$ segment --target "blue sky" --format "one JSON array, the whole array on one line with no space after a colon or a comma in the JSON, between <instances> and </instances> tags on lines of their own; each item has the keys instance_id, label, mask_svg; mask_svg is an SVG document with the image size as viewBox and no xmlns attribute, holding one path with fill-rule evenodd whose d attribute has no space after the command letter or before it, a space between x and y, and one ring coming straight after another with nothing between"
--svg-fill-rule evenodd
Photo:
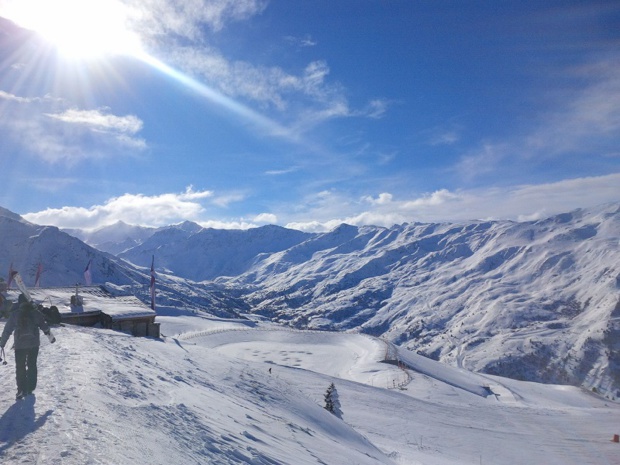
<instances>
[{"instance_id":1,"label":"blue sky","mask_svg":"<svg viewBox=\"0 0 620 465\"><path fill-rule=\"evenodd\" d=\"M93 1L0 0L0 152L1 162L0 205L36 223L68 227L94 228L120 220L154 227L189 220L211 227L244 228L271 223L311 231L328 230L341 223L390 226L395 223L499 218L526 220L620 199L620 4L615 1L531 1L279 0Z\"/></svg>"}]
</instances>

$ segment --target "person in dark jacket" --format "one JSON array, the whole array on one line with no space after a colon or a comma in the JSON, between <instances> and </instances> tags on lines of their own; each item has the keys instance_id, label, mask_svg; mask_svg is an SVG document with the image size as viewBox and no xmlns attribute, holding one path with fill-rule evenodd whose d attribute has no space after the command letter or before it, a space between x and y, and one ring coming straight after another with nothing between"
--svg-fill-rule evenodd
<instances>
[{"instance_id":1,"label":"person in dark jacket","mask_svg":"<svg viewBox=\"0 0 620 465\"><path fill-rule=\"evenodd\" d=\"M8 300L4 294L7 289L7 285L1 277L0 280L0 318L8 318L11 304Z\"/></svg>"},{"instance_id":2,"label":"person in dark jacket","mask_svg":"<svg viewBox=\"0 0 620 465\"><path fill-rule=\"evenodd\" d=\"M37 360L40 344L39 329L50 338L50 342L55 342L55 338L51 334L50 329L43 315L32 303L27 301L24 295L20 293L17 309L12 311L0 338L0 346L3 350L12 333L14 333L14 341L16 372L17 392L16 398L20 399L34 391L37 384Z\"/></svg>"}]
</instances>

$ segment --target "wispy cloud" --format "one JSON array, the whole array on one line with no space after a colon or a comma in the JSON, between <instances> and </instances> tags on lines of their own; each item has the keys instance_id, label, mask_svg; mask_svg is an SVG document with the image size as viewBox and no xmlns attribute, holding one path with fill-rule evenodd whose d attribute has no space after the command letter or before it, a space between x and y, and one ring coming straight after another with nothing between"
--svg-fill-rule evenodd
<instances>
[{"instance_id":1,"label":"wispy cloud","mask_svg":"<svg viewBox=\"0 0 620 465\"><path fill-rule=\"evenodd\" d=\"M292 167L290 168L278 170L269 170L264 173L265 175L272 176L280 176L293 173L299 170L299 167Z\"/></svg>"},{"instance_id":2,"label":"wispy cloud","mask_svg":"<svg viewBox=\"0 0 620 465\"><path fill-rule=\"evenodd\" d=\"M223 103L227 109L244 108L244 112L235 112L242 116L249 113L253 114L252 120L270 121L269 125L261 124L261 130L268 126L270 135L283 137L291 141L308 146L307 141L302 141L302 134L317 125L334 118L362 117L379 118L386 112L388 105L387 101L376 99L372 101L363 110L352 110L345 96L346 92L340 85L327 82L326 78L330 69L324 61L316 61L309 63L301 74L296 75L288 73L280 67L270 67L256 66L244 61L229 61L216 50L201 45L191 46L175 47L168 52L164 61L174 64L172 68L155 59L150 61L160 63L159 68L178 77L184 82L192 82L192 87L198 90L208 88L208 98L217 103ZM249 105L259 106L262 113L252 109ZM188 74L176 72L177 68ZM242 101L250 102L247 106ZM285 122L279 125L278 120ZM215 94L220 97L212 98Z\"/></svg>"},{"instance_id":3,"label":"wispy cloud","mask_svg":"<svg viewBox=\"0 0 620 465\"><path fill-rule=\"evenodd\" d=\"M137 116L133 115L117 116L109 113L105 110L84 110L70 109L59 113L44 113L45 116L82 129L98 135L98 139L107 139L116 143L117 145L137 150L141 150L146 149L147 145L144 139L135 137L136 134L141 131L143 127L143 123Z\"/></svg>"},{"instance_id":4,"label":"wispy cloud","mask_svg":"<svg viewBox=\"0 0 620 465\"><path fill-rule=\"evenodd\" d=\"M238 203L244 201L247 197L246 193L240 192L228 192L230 193L215 195L211 202L212 204L222 208L226 208L230 205L234 203Z\"/></svg>"},{"instance_id":5,"label":"wispy cloud","mask_svg":"<svg viewBox=\"0 0 620 465\"><path fill-rule=\"evenodd\" d=\"M444 131L433 136L429 143L434 146L441 145L452 145L456 143L460 140L460 134L455 130Z\"/></svg>"},{"instance_id":6,"label":"wispy cloud","mask_svg":"<svg viewBox=\"0 0 620 465\"><path fill-rule=\"evenodd\" d=\"M266 110L270 108L282 111L289 110L293 102L301 97L312 100L315 105L319 105L320 111L327 111L337 105L342 107L343 95L337 85L327 84L326 79L329 73L329 66L323 61L315 61L308 64L302 74L296 75L286 72L283 68L275 66L270 67L256 66L244 61L230 61L215 49L202 45L197 45L190 47L176 47L168 53L167 60L183 70L202 79L230 97L241 98L263 105ZM338 112L347 116L348 109Z\"/></svg>"},{"instance_id":7,"label":"wispy cloud","mask_svg":"<svg viewBox=\"0 0 620 465\"><path fill-rule=\"evenodd\" d=\"M518 149L514 146L506 142L493 142L485 141L480 143L480 146L463 155L458 163L456 164L455 169L460 177L466 181L478 178L489 173L495 172L503 161L518 156Z\"/></svg>"},{"instance_id":8,"label":"wispy cloud","mask_svg":"<svg viewBox=\"0 0 620 465\"><path fill-rule=\"evenodd\" d=\"M390 103L387 99L372 99L368 104L365 109L359 112L359 116L366 116L374 119L378 119L383 117L386 113L389 107Z\"/></svg>"},{"instance_id":9,"label":"wispy cloud","mask_svg":"<svg viewBox=\"0 0 620 465\"><path fill-rule=\"evenodd\" d=\"M36 99L21 97L13 94L0 90L0 99L10 101L21 103L29 103L35 100Z\"/></svg>"},{"instance_id":10,"label":"wispy cloud","mask_svg":"<svg viewBox=\"0 0 620 465\"><path fill-rule=\"evenodd\" d=\"M246 97L251 100L271 104L277 107L282 105L281 98L273 92L274 83L287 78L279 68L255 67L246 62L229 60L217 49L209 45L205 31L205 26L216 32L223 30L230 22L246 20L262 12L268 4L267 0L187 0L181 3L171 0L150 0L146 3L140 0L129 0L141 14L135 20L134 28L141 35L153 54L168 65L205 80L207 84L231 97Z\"/></svg>"},{"instance_id":11,"label":"wispy cloud","mask_svg":"<svg viewBox=\"0 0 620 465\"><path fill-rule=\"evenodd\" d=\"M539 129L528 136L526 140L527 147L537 154L543 151L553 154L560 154L568 152L583 152L611 137L617 137L620 132L620 54L608 59L576 68L573 73L576 77L588 83L580 89L565 94L565 103L559 108L551 111L544 117Z\"/></svg>"},{"instance_id":12,"label":"wispy cloud","mask_svg":"<svg viewBox=\"0 0 620 465\"><path fill-rule=\"evenodd\" d=\"M33 185L36 186L36 190L41 192L54 193L65 191L67 188L76 186L79 183L79 179L75 177L60 177L57 176L53 177L36 178L33 182Z\"/></svg>"},{"instance_id":13,"label":"wispy cloud","mask_svg":"<svg viewBox=\"0 0 620 465\"><path fill-rule=\"evenodd\" d=\"M65 105L65 102L47 96L41 97L23 97L1 91L0 96L0 114L12 116L0 118L0 124L9 138L38 157L49 162L62 162L71 163L88 158L98 158L117 154L123 150L142 151L147 147L145 140L136 135L142 130L143 122L134 115L117 116L106 110L56 109Z\"/></svg>"},{"instance_id":14,"label":"wispy cloud","mask_svg":"<svg viewBox=\"0 0 620 465\"><path fill-rule=\"evenodd\" d=\"M284 38L286 42L296 47L303 48L316 46L319 43L311 37L313 36L306 34L302 36L287 36Z\"/></svg>"},{"instance_id":15,"label":"wispy cloud","mask_svg":"<svg viewBox=\"0 0 620 465\"><path fill-rule=\"evenodd\" d=\"M143 125L142 121L134 115L123 116L121 117L107 113L100 110L84 110L70 109L61 113L51 114L49 112L46 116L71 124L80 124L98 130L105 130L123 133L134 134L138 132L142 129Z\"/></svg>"},{"instance_id":16,"label":"wispy cloud","mask_svg":"<svg viewBox=\"0 0 620 465\"><path fill-rule=\"evenodd\" d=\"M616 54L605 59L568 70L580 84L568 89L557 89L556 93L561 96L555 103L539 113L535 119L535 126L528 131L503 140L486 139L476 148L470 150L462 156L461 161L455 168L458 173L469 180L491 172L500 173L504 163L513 167L520 163L541 163L554 159L561 160L573 156L604 157L615 150L620 132L620 55Z\"/></svg>"},{"instance_id":17,"label":"wispy cloud","mask_svg":"<svg viewBox=\"0 0 620 465\"><path fill-rule=\"evenodd\" d=\"M229 59L221 51L207 43L204 36L199 33L200 20L193 16L187 16L188 11L183 10L176 15L178 23L174 25L175 34L160 36L154 47L158 56L169 65L201 80L207 85L232 98L241 99L249 104L258 105L260 110L288 122L299 133L333 118L353 117L382 118L389 107L389 101L379 98L373 99L360 109L352 108L346 96L346 89L339 83L328 79L331 69L325 60L316 60L309 62L301 72L291 72L280 66L270 66L256 65L248 61ZM265 2L251 2L245 10L248 17L261 11L265 6ZM307 36L302 40L297 41L309 47L315 43ZM183 46L175 39L176 33L184 35L189 41L183 41ZM184 22L186 27L180 27Z\"/></svg>"},{"instance_id":18,"label":"wispy cloud","mask_svg":"<svg viewBox=\"0 0 620 465\"><path fill-rule=\"evenodd\" d=\"M135 17L136 27L152 38L169 35L194 40L201 39L203 25L208 25L213 31L219 31L231 22L244 20L262 12L267 4L268 0L215 0L206 2L202 0L185 0L181 2L169 0L124 0L141 13Z\"/></svg>"}]
</instances>

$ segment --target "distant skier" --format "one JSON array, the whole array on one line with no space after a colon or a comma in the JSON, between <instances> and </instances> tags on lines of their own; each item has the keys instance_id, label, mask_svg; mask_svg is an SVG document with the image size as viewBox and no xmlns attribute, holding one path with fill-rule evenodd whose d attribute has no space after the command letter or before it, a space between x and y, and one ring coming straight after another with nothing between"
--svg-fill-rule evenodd
<instances>
[{"instance_id":1,"label":"distant skier","mask_svg":"<svg viewBox=\"0 0 620 465\"><path fill-rule=\"evenodd\" d=\"M39 328L49 337L51 343L55 342L55 338L51 335L49 327L42 313L38 311L34 305L28 301L24 294L19 295L17 308L11 312L0 339L0 347L3 351L10 336L14 331L14 340L16 371L17 392L16 399L20 399L34 391L37 384L37 359L40 345Z\"/></svg>"}]
</instances>

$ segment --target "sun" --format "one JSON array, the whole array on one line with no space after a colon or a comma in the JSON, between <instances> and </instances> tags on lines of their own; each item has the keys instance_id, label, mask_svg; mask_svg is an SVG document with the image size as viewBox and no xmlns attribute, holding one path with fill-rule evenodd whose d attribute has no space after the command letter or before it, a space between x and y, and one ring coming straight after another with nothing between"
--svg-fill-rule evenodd
<instances>
[{"instance_id":1,"label":"sun","mask_svg":"<svg viewBox=\"0 0 620 465\"><path fill-rule=\"evenodd\" d=\"M14 0L10 1L0 1L0 15L23 27L37 32L49 42L63 55L71 58L82 59L100 58L111 55L139 55L142 51L139 36L128 26L133 13L126 6L116 0Z\"/></svg>"}]
</instances>

